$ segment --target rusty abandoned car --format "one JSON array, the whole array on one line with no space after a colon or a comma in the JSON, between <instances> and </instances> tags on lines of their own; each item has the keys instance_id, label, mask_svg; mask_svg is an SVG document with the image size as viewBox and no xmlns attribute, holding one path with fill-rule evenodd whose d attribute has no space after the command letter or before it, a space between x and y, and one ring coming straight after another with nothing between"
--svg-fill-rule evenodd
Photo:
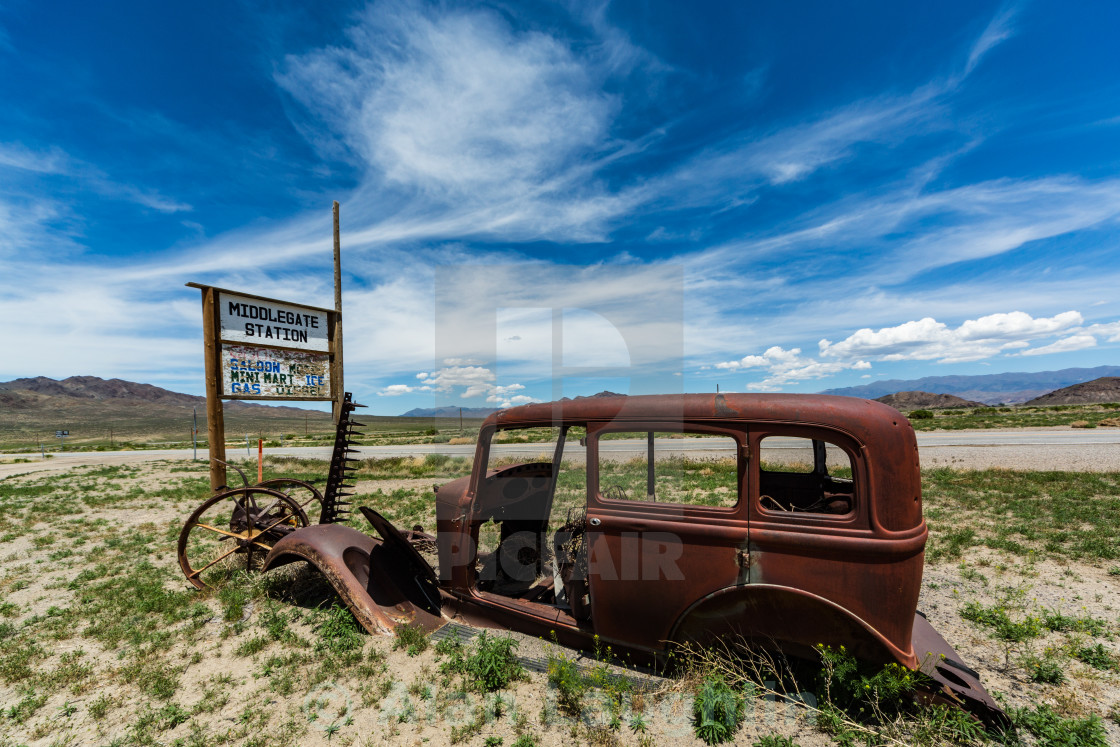
<instances>
[{"instance_id":1,"label":"rusty abandoned car","mask_svg":"<svg viewBox=\"0 0 1120 747\"><path fill-rule=\"evenodd\" d=\"M361 509L377 537L336 522L346 509L342 502L351 404L339 430L326 494L304 483L288 486L313 493L300 502L277 483L229 491L213 498L187 521L179 546L184 573L201 589L211 559L190 557L191 536L210 534L215 557L257 556L262 571L300 560L319 568L367 631L384 634L405 623L433 632L452 621L555 638L567 647L591 649L595 636L632 660L663 663L674 643L740 638L794 655L811 655L816 645L843 646L866 661L923 670L936 681L938 699L961 704L986 721L1002 715L976 676L917 609L926 539L916 437L907 419L887 405L856 398L812 395L689 394L575 399L503 410L485 420L478 437L473 474L437 487L435 535L396 527L370 508ZM321 502L320 523L311 526L303 506Z\"/></svg>"}]
</instances>

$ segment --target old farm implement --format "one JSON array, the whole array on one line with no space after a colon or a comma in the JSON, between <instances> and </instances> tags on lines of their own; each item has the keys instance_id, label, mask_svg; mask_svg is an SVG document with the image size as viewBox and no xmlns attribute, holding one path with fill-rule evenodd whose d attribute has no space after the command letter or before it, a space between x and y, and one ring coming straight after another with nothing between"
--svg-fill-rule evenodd
<instances>
[{"instance_id":1,"label":"old farm implement","mask_svg":"<svg viewBox=\"0 0 1120 747\"><path fill-rule=\"evenodd\" d=\"M354 459L350 457L355 430L363 426L351 418L355 408L364 406L352 402L351 393L346 393L335 436L326 485L321 492L313 483L291 478L274 478L250 485L243 471L233 467L241 476L243 487L222 489L201 504L186 521L179 536L178 553L180 565L188 580L197 588L203 589L239 570L252 571L259 569L263 560L276 542L300 528L311 525L309 515L318 507L317 524L333 524L345 522L350 515L349 492Z\"/></svg>"}]
</instances>

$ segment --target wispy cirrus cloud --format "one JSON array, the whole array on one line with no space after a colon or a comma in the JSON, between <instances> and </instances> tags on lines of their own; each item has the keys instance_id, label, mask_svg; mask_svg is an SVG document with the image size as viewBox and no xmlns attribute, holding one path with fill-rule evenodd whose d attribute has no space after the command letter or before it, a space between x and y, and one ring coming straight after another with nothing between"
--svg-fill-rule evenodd
<instances>
[{"instance_id":1,"label":"wispy cirrus cloud","mask_svg":"<svg viewBox=\"0 0 1120 747\"><path fill-rule=\"evenodd\" d=\"M404 2L372 5L349 31L346 44L287 58L277 81L338 139L329 141L304 129L324 150L336 149L340 143L366 170L360 193L394 191L410 197L405 217L424 224L429 235L476 233L508 236L592 239L601 236L603 222L626 208L618 198L593 181L594 162L621 148L608 138L612 121L621 106L618 96L603 91L603 82L634 56L620 51L625 40L599 37L576 52L571 41L534 31L515 31L499 14L483 10L436 9Z\"/></svg>"}]
</instances>

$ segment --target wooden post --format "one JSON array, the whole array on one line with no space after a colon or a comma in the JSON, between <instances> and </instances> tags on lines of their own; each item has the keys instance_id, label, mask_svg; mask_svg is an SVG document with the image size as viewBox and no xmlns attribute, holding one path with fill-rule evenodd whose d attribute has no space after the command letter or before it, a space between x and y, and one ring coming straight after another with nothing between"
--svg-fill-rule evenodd
<instances>
[{"instance_id":1,"label":"wooden post","mask_svg":"<svg viewBox=\"0 0 1120 747\"><path fill-rule=\"evenodd\" d=\"M212 288L204 288L202 294L205 361L205 379L207 402L207 418L210 464L210 474L211 490L216 491L227 484L226 469L225 465L214 460L226 461L223 404L221 398L220 363L219 292Z\"/></svg>"},{"instance_id":2,"label":"wooden post","mask_svg":"<svg viewBox=\"0 0 1120 747\"><path fill-rule=\"evenodd\" d=\"M344 399L343 355L342 318L342 295L341 278L339 201L333 201L333 218L335 301L336 316L333 333L333 347L334 357L331 368L332 391L334 395L334 421L337 426L342 414L342 406Z\"/></svg>"}]
</instances>

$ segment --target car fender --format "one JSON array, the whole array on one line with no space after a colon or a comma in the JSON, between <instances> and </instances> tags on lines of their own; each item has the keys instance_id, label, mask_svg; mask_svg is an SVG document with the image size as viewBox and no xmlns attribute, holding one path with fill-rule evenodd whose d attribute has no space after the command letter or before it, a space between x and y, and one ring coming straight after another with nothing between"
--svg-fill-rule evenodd
<instances>
[{"instance_id":1,"label":"car fender","mask_svg":"<svg viewBox=\"0 0 1120 747\"><path fill-rule=\"evenodd\" d=\"M920 664L912 651L902 651L864 620L825 598L793 588L762 584L751 584L728 587L708 595L695 602L676 622L669 640L678 644L693 643L706 646L718 639L727 640L741 639L754 645L781 644L781 649L809 657L817 645L844 646L859 658L884 664L894 661L914 670Z\"/></svg>"},{"instance_id":2,"label":"car fender","mask_svg":"<svg viewBox=\"0 0 1120 747\"><path fill-rule=\"evenodd\" d=\"M372 634L391 634L398 625L415 625L430 633L446 623L440 612L440 597L438 588L410 571L407 563L402 563L385 543L352 528L335 524L302 527L277 542L266 557L262 569L264 571L299 560L307 561L320 571L336 591L362 627Z\"/></svg>"}]
</instances>

